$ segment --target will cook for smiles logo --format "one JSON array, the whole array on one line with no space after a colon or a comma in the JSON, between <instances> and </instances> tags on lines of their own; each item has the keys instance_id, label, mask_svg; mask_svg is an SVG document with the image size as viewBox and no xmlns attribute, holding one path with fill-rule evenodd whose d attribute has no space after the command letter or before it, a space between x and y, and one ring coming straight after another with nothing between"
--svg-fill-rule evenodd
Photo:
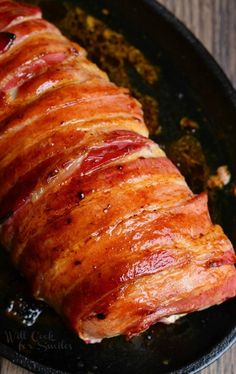
<instances>
[{"instance_id":1,"label":"will cook for smiles logo","mask_svg":"<svg viewBox=\"0 0 236 374\"><path fill-rule=\"evenodd\" d=\"M72 350L72 344L62 339L56 338L52 331L50 331L43 333L35 330L31 331L27 331L26 329L16 331L8 330L4 330L4 339L8 345L13 345L18 347L19 352L25 352L32 349L46 352L51 351L61 351Z\"/></svg>"}]
</instances>

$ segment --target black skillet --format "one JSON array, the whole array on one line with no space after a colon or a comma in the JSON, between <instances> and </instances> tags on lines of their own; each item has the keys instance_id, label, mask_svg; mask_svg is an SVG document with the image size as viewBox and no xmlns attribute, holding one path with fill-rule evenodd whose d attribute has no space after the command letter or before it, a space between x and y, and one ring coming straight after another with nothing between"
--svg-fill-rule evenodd
<instances>
[{"instance_id":1,"label":"black skillet","mask_svg":"<svg viewBox=\"0 0 236 374\"><path fill-rule=\"evenodd\" d=\"M214 221L222 225L235 246L236 240L234 227L236 223L236 200L232 193L236 172L236 94L223 72L204 48L178 20L154 0L82 0L73 2L86 11L108 23L111 28L123 33L128 41L142 51L152 64L160 66L160 77L158 83L149 87L138 74L130 73L133 87L137 86L142 93L147 92L159 102L159 121L162 127L162 133L152 137L164 146L168 154L181 168L192 188L197 192L206 188L206 178L221 165L228 165L232 175L230 184L223 189L210 191L209 197L211 211ZM86 345L70 331L53 311L42 303L33 301L29 296L25 283L9 263L6 255L1 250L0 267L0 354L17 364L30 370L41 373L137 373L194 373L203 368L220 356L236 339L236 299L228 301L222 305L187 316L170 326L156 325L147 332L129 341L125 341L122 337L107 339L100 344ZM65 2L47 1L38 1L43 8L45 16L54 22L59 23L66 13ZM182 117L187 117L198 123L200 129L181 129L179 123ZM186 166L181 155L184 137L184 151L195 157L195 163Z\"/></svg>"}]
</instances>

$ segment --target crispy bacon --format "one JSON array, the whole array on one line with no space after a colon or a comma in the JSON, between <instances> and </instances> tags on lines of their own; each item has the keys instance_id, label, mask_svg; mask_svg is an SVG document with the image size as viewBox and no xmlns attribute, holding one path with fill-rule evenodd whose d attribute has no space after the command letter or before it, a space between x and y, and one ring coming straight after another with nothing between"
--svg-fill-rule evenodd
<instances>
[{"instance_id":1,"label":"crispy bacon","mask_svg":"<svg viewBox=\"0 0 236 374\"><path fill-rule=\"evenodd\" d=\"M27 19L36 19L41 17L41 10L36 6L35 6L28 4L18 3L14 1L10 1L5 0L7 1L1 1L0 4L0 32L2 29L2 31L7 29L12 26L17 24Z\"/></svg>"},{"instance_id":2,"label":"crispy bacon","mask_svg":"<svg viewBox=\"0 0 236 374\"><path fill-rule=\"evenodd\" d=\"M67 319L72 328L87 342L98 342L104 338L122 334L131 337L143 331L156 322L169 323L178 316L209 307L236 295L236 258L231 244L220 227L213 224L209 215L206 193L195 196L189 189L180 173L157 145L147 138L148 133L144 123L140 104L129 96L128 91L112 84L104 73L86 59L83 48L67 40L56 27L41 19L41 12L37 7L0 0L0 216L1 242L10 253L13 262L29 282L34 296L45 300Z\"/></svg>"}]
</instances>

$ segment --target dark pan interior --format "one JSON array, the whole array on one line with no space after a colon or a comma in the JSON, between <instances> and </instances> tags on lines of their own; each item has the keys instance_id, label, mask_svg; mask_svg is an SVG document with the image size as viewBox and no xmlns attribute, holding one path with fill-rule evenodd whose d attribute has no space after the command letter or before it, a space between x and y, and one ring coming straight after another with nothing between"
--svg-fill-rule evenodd
<instances>
[{"instance_id":1,"label":"dark pan interior","mask_svg":"<svg viewBox=\"0 0 236 374\"><path fill-rule=\"evenodd\" d=\"M79 5L83 10L103 21L112 29L122 33L129 44L141 50L149 62L158 72L158 81L150 84L128 62L126 67L131 85L142 96L148 95L159 107L156 122L162 131L152 130L152 136L166 151L168 155L180 168L195 192L199 192L207 188L207 179L221 165L227 165L232 175L230 183L222 190L214 189L209 191L209 204L214 221L221 224L233 243L236 244L236 199L233 193L236 173L236 94L218 66L196 39L171 15L153 0L112 0L50 1L36 1L43 9L46 18L63 27L63 31L76 40L82 43L83 37L70 30L62 21L67 13L67 5L74 6ZM16 363L36 372L49 373L58 371L72 373L177 373L193 373L205 366L226 350L236 340L236 300L231 300L221 305L184 317L171 326L157 325L141 335L128 341L121 337L107 339L100 344L86 345L70 331L56 314L42 302L33 301L23 280L11 266L5 253L1 250L0 257L0 353ZM196 123L198 128L181 128L180 122L183 117L190 119ZM99 59L91 49L90 54L98 64ZM192 156L186 161L186 155Z\"/></svg>"}]
</instances>

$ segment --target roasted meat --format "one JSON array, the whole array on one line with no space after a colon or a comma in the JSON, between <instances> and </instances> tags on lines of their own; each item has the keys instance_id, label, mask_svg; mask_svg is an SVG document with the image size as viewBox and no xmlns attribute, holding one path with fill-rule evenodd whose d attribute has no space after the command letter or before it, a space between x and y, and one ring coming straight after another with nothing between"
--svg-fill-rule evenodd
<instances>
[{"instance_id":1,"label":"roasted meat","mask_svg":"<svg viewBox=\"0 0 236 374\"><path fill-rule=\"evenodd\" d=\"M195 196L188 187L183 177L157 144L149 139L140 104L130 96L128 91L111 83L106 75L87 59L84 49L66 39L57 28L41 18L41 13L38 7L0 0L0 192L1 242L9 253L14 264L27 280L35 297L44 300L53 307L86 342L98 342L105 338L122 334L130 337L143 331L156 322L172 322L180 315L203 309L235 296L236 286L235 254L231 244L220 227L212 223L208 210L206 192Z\"/></svg>"}]
</instances>

